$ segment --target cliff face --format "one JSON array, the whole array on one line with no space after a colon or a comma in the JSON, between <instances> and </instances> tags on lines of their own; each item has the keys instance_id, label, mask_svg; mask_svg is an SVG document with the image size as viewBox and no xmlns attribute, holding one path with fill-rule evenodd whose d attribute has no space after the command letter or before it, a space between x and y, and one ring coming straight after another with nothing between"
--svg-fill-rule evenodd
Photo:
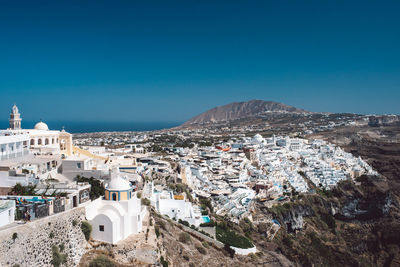
<instances>
[{"instance_id":1,"label":"cliff face","mask_svg":"<svg viewBox=\"0 0 400 267\"><path fill-rule=\"evenodd\" d=\"M376 127L389 125L400 121L400 116L396 115L387 115L385 116L371 116L370 115L368 124L373 127Z\"/></svg>"},{"instance_id":2,"label":"cliff face","mask_svg":"<svg viewBox=\"0 0 400 267\"><path fill-rule=\"evenodd\" d=\"M307 111L290 106L281 103L270 101L256 100L252 100L247 102L237 102L213 108L195 117L184 123L184 125L199 124L210 123L224 121L234 120L243 118L252 117L266 113L272 112L281 113L309 113Z\"/></svg>"},{"instance_id":3,"label":"cliff face","mask_svg":"<svg viewBox=\"0 0 400 267\"><path fill-rule=\"evenodd\" d=\"M349 181L341 182L339 186L330 192L324 192L320 191L315 195L304 196L294 202L290 202L283 205L270 208L260 208L261 212L273 215L281 224L284 229L275 236L274 243L278 246L278 250L295 263L305 266L313 265L318 266L381 266L400 262L398 254L400 250L399 235L396 231L400 229L398 221L399 204L388 183L384 177L370 177L364 176L359 178L355 184Z\"/></svg>"},{"instance_id":4,"label":"cliff face","mask_svg":"<svg viewBox=\"0 0 400 267\"><path fill-rule=\"evenodd\" d=\"M1 231L0 236L0 266L53 266L52 261L53 260L52 251L52 246L62 246L64 249L60 252L67 256L67 266L75 266L79 263L80 259L86 250L87 243L80 227L81 223L85 218L85 213L84 208L78 208L69 211L44 218L18 226Z\"/></svg>"}]
</instances>

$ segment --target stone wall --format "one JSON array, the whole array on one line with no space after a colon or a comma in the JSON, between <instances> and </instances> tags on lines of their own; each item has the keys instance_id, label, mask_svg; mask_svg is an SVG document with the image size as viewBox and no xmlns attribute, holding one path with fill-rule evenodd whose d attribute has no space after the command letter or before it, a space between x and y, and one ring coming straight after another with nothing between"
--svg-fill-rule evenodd
<instances>
[{"instance_id":1,"label":"stone wall","mask_svg":"<svg viewBox=\"0 0 400 267\"><path fill-rule=\"evenodd\" d=\"M85 208L77 208L65 212L40 219L21 225L0 231L0 266L11 266L18 265L22 267L27 266L52 266L51 262L52 258L52 245L60 246L62 243L65 247L62 253L67 255L68 261L65 266L76 266L79 262L82 256L86 252L87 243L80 227L81 221L85 219ZM18 236L13 240L14 233Z\"/></svg>"},{"instance_id":2,"label":"stone wall","mask_svg":"<svg viewBox=\"0 0 400 267\"><path fill-rule=\"evenodd\" d=\"M39 205L35 205L35 214L36 218L41 218L49 216L49 205L47 204L37 204Z\"/></svg>"},{"instance_id":3,"label":"stone wall","mask_svg":"<svg viewBox=\"0 0 400 267\"><path fill-rule=\"evenodd\" d=\"M55 199L54 202L54 209L53 207L54 213L58 213L66 211L65 210L65 206L64 201L66 200L62 199Z\"/></svg>"}]
</instances>

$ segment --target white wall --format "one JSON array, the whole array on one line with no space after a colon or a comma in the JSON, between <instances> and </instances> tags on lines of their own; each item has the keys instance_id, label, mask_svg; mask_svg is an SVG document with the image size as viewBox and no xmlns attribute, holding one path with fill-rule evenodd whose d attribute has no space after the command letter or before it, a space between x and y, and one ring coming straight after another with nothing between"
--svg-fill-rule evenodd
<instances>
[{"instance_id":1,"label":"white wall","mask_svg":"<svg viewBox=\"0 0 400 267\"><path fill-rule=\"evenodd\" d=\"M14 222L15 214L15 201L13 200L1 200L0 203L0 207L2 207L5 209L1 211L0 212L0 227L7 225Z\"/></svg>"},{"instance_id":2,"label":"white wall","mask_svg":"<svg viewBox=\"0 0 400 267\"><path fill-rule=\"evenodd\" d=\"M106 242L109 243L114 243L116 239L116 235L119 234L116 228L117 227L117 223L113 223L109 217L107 215L103 214L98 214L94 219L89 221L92 226L92 235L93 239ZM104 232L100 232L99 228L100 224L104 226Z\"/></svg>"},{"instance_id":3,"label":"white wall","mask_svg":"<svg viewBox=\"0 0 400 267\"><path fill-rule=\"evenodd\" d=\"M1 213L0 211L0 227L7 225L14 222L14 214L15 208L10 208L5 210L4 209Z\"/></svg>"},{"instance_id":4,"label":"white wall","mask_svg":"<svg viewBox=\"0 0 400 267\"><path fill-rule=\"evenodd\" d=\"M233 247L231 246L232 249L235 250L235 253L241 255L247 255L252 253L256 253L257 251L256 247L255 246L251 248L245 249Z\"/></svg>"}]
</instances>

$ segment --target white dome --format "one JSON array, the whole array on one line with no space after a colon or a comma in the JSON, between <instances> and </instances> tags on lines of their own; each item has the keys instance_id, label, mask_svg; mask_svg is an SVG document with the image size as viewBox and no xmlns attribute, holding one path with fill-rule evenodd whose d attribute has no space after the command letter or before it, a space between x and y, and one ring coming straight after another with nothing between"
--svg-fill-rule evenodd
<instances>
[{"instance_id":1,"label":"white dome","mask_svg":"<svg viewBox=\"0 0 400 267\"><path fill-rule=\"evenodd\" d=\"M252 142L257 143L261 143L263 142L263 138L260 134L256 134L252 139Z\"/></svg>"},{"instance_id":2,"label":"white dome","mask_svg":"<svg viewBox=\"0 0 400 267\"><path fill-rule=\"evenodd\" d=\"M120 177L119 177L112 179L108 185L106 189L108 190L115 191L122 191L129 190L132 188L129 182L126 180Z\"/></svg>"},{"instance_id":3,"label":"white dome","mask_svg":"<svg viewBox=\"0 0 400 267\"><path fill-rule=\"evenodd\" d=\"M34 127L35 130L43 130L48 131L49 129L46 123L40 121L40 122L37 123Z\"/></svg>"}]
</instances>

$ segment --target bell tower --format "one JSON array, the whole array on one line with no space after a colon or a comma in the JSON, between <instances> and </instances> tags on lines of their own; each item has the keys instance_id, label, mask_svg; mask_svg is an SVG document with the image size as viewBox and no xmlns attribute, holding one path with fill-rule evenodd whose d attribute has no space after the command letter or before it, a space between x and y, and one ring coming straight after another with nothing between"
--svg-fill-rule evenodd
<instances>
[{"instance_id":1,"label":"bell tower","mask_svg":"<svg viewBox=\"0 0 400 267\"><path fill-rule=\"evenodd\" d=\"M20 130L21 128L21 120L19 111L17 106L14 103L14 105L11 112L10 117L9 123L10 127L10 129L15 130Z\"/></svg>"}]
</instances>

